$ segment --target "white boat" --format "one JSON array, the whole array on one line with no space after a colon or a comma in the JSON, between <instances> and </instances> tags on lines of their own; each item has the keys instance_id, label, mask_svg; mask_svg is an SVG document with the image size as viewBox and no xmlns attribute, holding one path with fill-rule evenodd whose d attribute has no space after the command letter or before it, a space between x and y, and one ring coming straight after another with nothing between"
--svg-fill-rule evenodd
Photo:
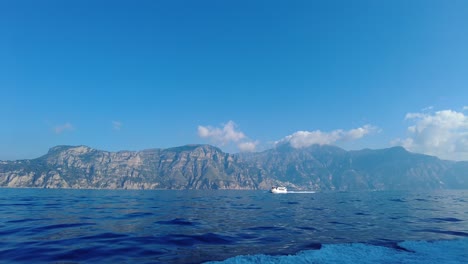
<instances>
[{"instance_id":1,"label":"white boat","mask_svg":"<svg viewBox=\"0 0 468 264\"><path fill-rule=\"evenodd\" d=\"M279 187L275 186L271 188L270 192L273 193L287 193L287 188L285 187Z\"/></svg>"}]
</instances>

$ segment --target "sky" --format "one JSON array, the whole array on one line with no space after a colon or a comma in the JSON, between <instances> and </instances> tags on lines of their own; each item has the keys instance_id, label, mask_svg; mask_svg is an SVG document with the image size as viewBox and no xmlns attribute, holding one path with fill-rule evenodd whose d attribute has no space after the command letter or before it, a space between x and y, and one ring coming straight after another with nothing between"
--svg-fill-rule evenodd
<instances>
[{"instance_id":1,"label":"sky","mask_svg":"<svg viewBox=\"0 0 468 264\"><path fill-rule=\"evenodd\" d=\"M39 158L55 145L85 145L98 149L111 151L174 147L189 144L212 144L227 152L262 151L283 143L299 148L317 144L333 144L348 150L368 148L374 149L401 146L413 152L435 155L443 159L468 160L468 0L427 0L349 1L345 0L263 1L226 0L170 1L0 0L0 160Z\"/></svg>"}]
</instances>

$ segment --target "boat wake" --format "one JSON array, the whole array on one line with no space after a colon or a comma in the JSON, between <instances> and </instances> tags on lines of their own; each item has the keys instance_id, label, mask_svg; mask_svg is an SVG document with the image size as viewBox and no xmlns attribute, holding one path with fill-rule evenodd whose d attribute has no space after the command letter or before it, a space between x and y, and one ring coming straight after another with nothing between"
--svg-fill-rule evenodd
<instances>
[{"instance_id":1,"label":"boat wake","mask_svg":"<svg viewBox=\"0 0 468 264\"><path fill-rule=\"evenodd\" d=\"M238 256L218 262L207 262L211 264L217 264L262 263L266 264L281 263L287 264L292 263L341 263L345 264L358 263L415 263L419 264L434 263L450 263L457 264L466 263L467 257L466 249L468 245L468 239L460 239L462 240L430 241L405 241L398 244L398 248L390 248L382 246L372 245L359 243L347 244L324 244L317 250L310 250L302 251L294 255L275 256L271 255L252 255Z\"/></svg>"},{"instance_id":2,"label":"boat wake","mask_svg":"<svg viewBox=\"0 0 468 264\"><path fill-rule=\"evenodd\" d=\"M316 192L314 191L287 191L287 193L302 194L312 194Z\"/></svg>"}]
</instances>

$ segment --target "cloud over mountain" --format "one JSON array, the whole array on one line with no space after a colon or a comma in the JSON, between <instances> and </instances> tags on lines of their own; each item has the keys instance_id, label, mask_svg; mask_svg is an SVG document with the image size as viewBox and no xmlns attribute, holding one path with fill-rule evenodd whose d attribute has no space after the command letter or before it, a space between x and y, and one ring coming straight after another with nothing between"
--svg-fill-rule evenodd
<instances>
[{"instance_id":1,"label":"cloud over mountain","mask_svg":"<svg viewBox=\"0 0 468 264\"><path fill-rule=\"evenodd\" d=\"M209 126L198 126L198 135L203 138L207 138L223 145L227 144L231 142L238 142L242 139L245 138L245 134L243 132L236 130L236 124L231 120L224 124L222 128Z\"/></svg>"},{"instance_id":2,"label":"cloud over mountain","mask_svg":"<svg viewBox=\"0 0 468 264\"><path fill-rule=\"evenodd\" d=\"M364 136L377 130L377 128L371 125L363 125L365 126L345 131L341 129L334 130L330 132L324 132L319 130L311 131L298 131L292 134L287 136L280 140L275 142L275 144L289 143L292 147L297 148L302 148L310 146L316 144L322 145L329 144L333 144L338 141L350 141L362 138Z\"/></svg>"},{"instance_id":3,"label":"cloud over mountain","mask_svg":"<svg viewBox=\"0 0 468 264\"><path fill-rule=\"evenodd\" d=\"M238 144L238 147L241 152L251 152L255 151L256 148L259 142L257 141L248 141L246 142L242 142Z\"/></svg>"},{"instance_id":4,"label":"cloud over mountain","mask_svg":"<svg viewBox=\"0 0 468 264\"><path fill-rule=\"evenodd\" d=\"M254 151L259 141L250 141L247 137L242 131L238 130L237 125L231 120L226 123L227 124L222 124L222 127L203 126L199 125L198 128L198 135L199 137L208 139L214 143L223 146L227 145L231 143L235 143L238 149L243 152L247 152Z\"/></svg>"},{"instance_id":5,"label":"cloud over mountain","mask_svg":"<svg viewBox=\"0 0 468 264\"><path fill-rule=\"evenodd\" d=\"M404 119L412 123L407 129L408 133L408 137L404 139L397 139L392 143L400 145L412 151L437 156L444 159L461 160L468 160L468 117L464 113L451 110L444 110L431 113L408 113Z\"/></svg>"}]
</instances>

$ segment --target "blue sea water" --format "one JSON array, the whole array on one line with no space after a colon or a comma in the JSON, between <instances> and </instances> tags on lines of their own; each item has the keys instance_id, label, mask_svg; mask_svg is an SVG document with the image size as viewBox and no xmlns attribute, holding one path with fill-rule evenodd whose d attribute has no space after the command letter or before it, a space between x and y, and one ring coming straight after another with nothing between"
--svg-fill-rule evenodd
<instances>
[{"instance_id":1,"label":"blue sea water","mask_svg":"<svg viewBox=\"0 0 468 264\"><path fill-rule=\"evenodd\" d=\"M356 192L271 194L264 191L143 191L99 190L15 189L0 189L0 263L199 263L211 261L225 263L468 263L468 191L404 192Z\"/></svg>"}]
</instances>

